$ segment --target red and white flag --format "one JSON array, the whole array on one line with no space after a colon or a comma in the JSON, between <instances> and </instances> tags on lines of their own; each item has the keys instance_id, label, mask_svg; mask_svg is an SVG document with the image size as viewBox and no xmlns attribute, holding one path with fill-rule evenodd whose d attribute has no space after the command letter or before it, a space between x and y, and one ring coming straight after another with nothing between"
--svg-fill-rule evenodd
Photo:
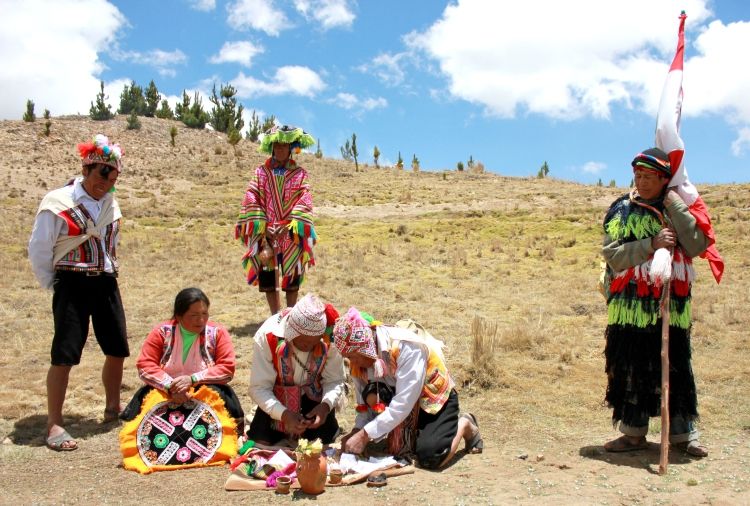
<instances>
[{"instance_id":1,"label":"red and white flag","mask_svg":"<svg viewBox=\"0 0 750 506\"><path fill-rule=\"evenodd\" d=\"M724 268L724 262L715 245L715 235L712 227L708 209L696 188L689 180L683 161L685 148L679 132L683 92L682 87L684 51L684 28L686 15L683 11L680 18L677 49L663 88L657 115L656 138L656 146L668 154L673 173L669 186L675 187L678 193L688 206L690 212L695 218L699 227L710 241L710 247L700 256L707 259L715 279L720 282Z\"/></svg>"}]
</instances>

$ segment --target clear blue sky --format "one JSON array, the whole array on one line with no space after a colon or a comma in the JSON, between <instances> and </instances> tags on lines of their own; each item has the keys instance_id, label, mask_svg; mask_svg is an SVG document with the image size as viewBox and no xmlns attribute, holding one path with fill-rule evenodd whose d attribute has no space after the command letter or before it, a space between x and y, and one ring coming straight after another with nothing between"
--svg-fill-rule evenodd
<instances>
[{"instance_id":1,"label":"clear blue sky","mask_svg":"<svg viewBox=\"0 0 750 506\"><path fill-rule=\"evenodd\" d=\"M47 107L53 115L86 113L102 79L116 109L122 86L132 80L145 87L152 78L162 94L173 103L184 89L209 94L213 83L233 83L246 110L275 115L282 123L300 125L319 139L325 156L340 157L339 147L356 132L361 160L372 162L373 146L380 148L382 163L395 163L399 150L407 165L415 153L425 170L453 169L471 156L490 170L506 175L533 176L546 160L554 177L588 183L616 181L622 187L631 180L629 163L635 153L652 144L657 101L676 45L679 11L685 9L688 15L682 127L688 172L694 183L750 181L750 75L747 51L750 46L750 3L743 0L521 1L264 0L54 0L0 1L0 57L4 63L0 117L20 119L27 97L35 101L38 115Z\"/></svg>"}]
</instances>

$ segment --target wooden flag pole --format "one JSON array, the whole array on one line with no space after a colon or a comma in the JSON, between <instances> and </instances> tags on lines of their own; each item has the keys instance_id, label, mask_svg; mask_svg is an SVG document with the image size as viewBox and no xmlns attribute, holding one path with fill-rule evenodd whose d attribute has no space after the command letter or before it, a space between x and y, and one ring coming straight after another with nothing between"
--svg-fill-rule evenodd
<instances>
[{"instance_id":1,"label":"wooden flag pole","mask_svg":"<svg viewBox=\"0 0 750 506\"><path fill-rule=\"evenodd\" d=\"M661 352L661 435L659 469L659 474L664 475L667 471L669 451L670 420L669 409L669 337L670 315L670 278L664 282L664 291L661 303L662 327Z\"/></svg>"}]
</instances>

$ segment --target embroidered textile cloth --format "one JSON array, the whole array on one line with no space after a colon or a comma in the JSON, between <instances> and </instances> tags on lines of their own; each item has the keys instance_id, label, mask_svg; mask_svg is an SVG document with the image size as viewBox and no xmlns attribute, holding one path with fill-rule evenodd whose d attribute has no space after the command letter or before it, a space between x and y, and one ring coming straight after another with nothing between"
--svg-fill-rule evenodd
<instances>
[{"instance_id":1,"label":"embroidered textile cloth","mask_svg":"<svg viewBox=\"0 0 750 506\"><path fill-rule=\"evenodd\" d=\"M124 468L146 474L157 471L225 464L236 454L237 440L234 421L228 413L219 394L205 387L200 387L193 395L192 399L182 404L173 403L162 391L152 390L144 399L140 415L124 426L119 436Z\"/></svg>"},{"instance_id":2,"label":"embroidered textile cloth","mask_svg":"<svg viewBox=\"0 0 750 506\"><path fill-rule=\"evenodd\" d=\"M295 364L293 359L294 349L286 340L277 338L273 333L269 333L266 337L274 362L274 368L278 374L273 390L275 396L289 410L299 414L301 407L301 397L303 393L308 399L318 402L322 401L323 396L322 375L326 362L329 346L321 341L308 354L307 361L304 368L307 372L307 383L300 385L296 385L294 379L294 368L301 365ZM284 424L279 420L273 420L274 429L280 432L286 432Z\"/></svg>"},{"instance_id":3,"label":"embroidered textile cloth","mask_svg":"<svg viewBox=\"0 0 750 506\"><path fill-rule=\"evenodd\" d=\"M69 185L48 193L41 202L37 212L49 211L65 220L67 227L67 234L61 234L54 247L53 260L56 269L79 271L100 271L104 269L104 253L99 239L102 238L115 272L117 272L116 244L120 228L121 211L117 202L110 193L102 199L102 209L96 224L82 203L78 205L70 196ZM69 184L76 184L75 179Z\"/></svg>"}]
</instances>

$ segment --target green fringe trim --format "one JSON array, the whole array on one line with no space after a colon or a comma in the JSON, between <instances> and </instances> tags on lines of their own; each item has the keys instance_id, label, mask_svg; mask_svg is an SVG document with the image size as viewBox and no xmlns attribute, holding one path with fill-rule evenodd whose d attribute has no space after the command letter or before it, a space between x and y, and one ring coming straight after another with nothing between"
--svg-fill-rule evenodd
<instances>
[{"instance_id":1,"label":"green fringe trim","mask_svg":"<svg viewBox=\"0 0 750 506\"><path fill-rule=\"evenodd\" d=\"M247 244L250 239L264 234L265 232L267 223L265 219L260 220L256 219L252 219L248 220L240 220L235 227L235 238Z\"/></svg>"},{"instance_id":2,"label":"green fringe trim","mask_svg":"<svg viewBox=\"0 0 750 506\"><path fill-rule=\"evenodd\" d=\"M305 227L306 223L296 219L292 219L289 224L288 227L291 232L299 237L305 237ZM318 237L314 225L310 222L307 223L309 230L309 235L312 239L317 241Z\"/></svg>"},{"instance_id":3,"label":"green fringe trim","mask_svg":"<svg viewBox=\"0 0 750 506\"><path fill-rule=\"evenodd\" d=\"M606 225L606 232L612 239L619 240L633 237L636 239L642 239L656 235L662 228L660 221L655 217L650 214L643 215L635 213L630 213L627 217L625 224L620 216L609 221Z\"/></svg>"},{"instance_id":4,"label":"green fringe trim","mask_svg":"<svg viewBox=\"0 0 750 506\"><path fill-rule=\"evenodd\" d=\"M278 129L272 133L264 136L258 149L259 152L272 155L272 144L276 142L290 144L295 142L299 143L300 148L305 149L316 144L315 139L301 128L293 128L295 129L286 130Z\"/></svg>"},{"instance_id":5,"label":"green fringe trim","mask_svg":"<svg viewBox=\"0 0 750 506\"><path fill-rule=\"evenodd\" d=\"M613 325L631 325L640 328L644 328L648 326L655 325L661 316L658 301L654 300L649 301L637 300L613 299L608 306L608 324ZM691 318L691 305L689 301L685 302L682 311L678 312L675 301L670 299L670 326L685 329L690 328Z\"/></svg>"}]
</instances>

